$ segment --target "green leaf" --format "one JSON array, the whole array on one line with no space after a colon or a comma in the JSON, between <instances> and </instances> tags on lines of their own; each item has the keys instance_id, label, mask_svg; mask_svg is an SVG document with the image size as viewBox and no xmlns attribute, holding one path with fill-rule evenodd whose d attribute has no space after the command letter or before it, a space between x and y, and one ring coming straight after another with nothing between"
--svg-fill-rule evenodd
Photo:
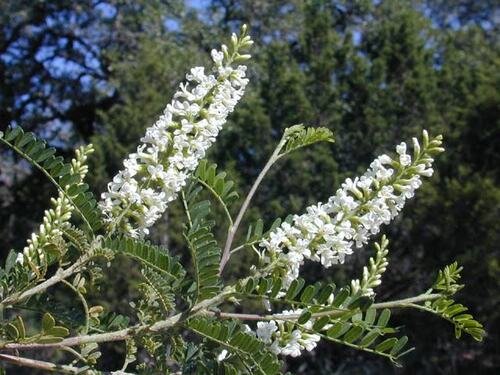
<instances>
[{"instance_id":1,"label":"green leaf","mask_svg":"<svg viewBox=\"0 0 500 375\"><path fill-rule=\"evenodd\" d=\"M354 326L346 333L343 339L343 341L345 341L351 343L359 338L362 334L364 330L363 329L361 326Z\"/></svg>"},{"instance_id":2,"label":"green leaf","mask_svg":"<svg viewBox=\"0 0 500 375\"><path fill-rule=\"evenodd\" d=\"M312 127L306 128L302 125L295 125L285 130L285 136L287 140L282 150L281 154L283 155L291 152L303 147L319 142L334 142L333 133L328 129L323 127L319 127L313 128Z\"/></svg>"},{"instance_id":3,"label":"green leaf","mask_svg":"<svg viewBox=\"0 0 500 375\"><path fill-rule=\"evenodd\" d=\"M349 303L348 308L350 309L354 309L358 308L362 311L365 311L372 305L373 301L371 298L363 296L363 297L356 298L351 302Z\"/></svg>"},{"instance_id":4,"label":"green leaf","mask_svg":"<svg viewBox=\"0 0 500 375\"><path fill-rule=\"evenodd\" d=\"M21 316L17 316L15 319L13 324L15 325L19 333L19 339L23 340L26 336L26 331L25 327L24 322Z\"/></svg>"},{"instance_id":5,"label":"green leaf","mask_svg":"<svg viewBox=\"0 0 500 375\"><path fill-rule=\"evenodd\" d=\"M311 301L316 291L316 290L315 286L311 285L308 285L303 291L300 297L301 302L306 302L306 303Z\"/></svg>"},{"instance_id":6,"label":"green leaf","mask_svg":"<svg viewBox=\"0 0 500 375\"><path fill-rule=\"evenodd\" d=\"M47 334L56 337L65 337L69 335L69 331L67 328L60 326L56 326L47 331Z\"/></svg>"},{"instance_id":7,"label":"green leaf","mask_svg":"<svg viewBox=\"0 0 500 375\"><path fill-rule=\"evenodd\" d=\"M332 306L336 307L340 307L348 297L349 295L349 290L346 288L342 288L334 299Z\"/></svg>"},{"instance_id":8,"label":"green leaf","mask_svg":"<svg viewBox=\"0 0 500 375\"><path fill-rule=\"evenodd\" d=\"M23 134L24 133L22 129L20 127L16 127L12 128L12 127L8 129L7 130L4 136L3 135L4 139L8 142L11 142L17 138L18 136Z\"/></svg>"},{"instance_id":9,"label":"green leaf","mask_svg":"<svg viewBox=\"0 0 500 375\"><path fill-rule=\"evenodd\" d=\"M194 174L200 184L212 194L213 194L226 211L228 211L228 207L238 198L238 194L234 188L234 182L227 179L227 174L224 172L217 173L217 165L209 162L204 159L199 164Z\"/></svg>"},{"instance_id":10,"label":"green leaf","mask_svg":"<svg viewBox=\"0 0 500 375\"><path fill-rule=\"evenodd\" d=\"M273 353L269 352L263 342L259 340L254 336L242 331L241 328L232 322L216 322L206 319L196 318L189 321L187 326L190 330L203 337L219 345L235 355L234 360L242 362L241 371L237 373L268 375L280 374L281 364Z\"/></svg>"},{"instance_id":11,"label":"green leaf","mask_svg":"<svg viewBox=\"0 0 500 375\"><path fill-rule=\"evenodd\" d=\"M298 324L302 325L309 321L309 318L310 320L312 314L311 313L309 310L304 310L301 314L297 321Z\"/></svg>"},{"instance_id":12,"label":"green leaf","mask_svg":"<svg viewBox=\"0 0 500 375\"><path fill-rule=\"evenodd\" d=\"M161 273L170 280L176 280L178 285L183 279L185 274L184 270L176 258L170 256L167 250L161 247L153 245L150 242L126 237L118 237L116 238L108 238L103 242L103 247L130 257L137 260L144 265Z\"/></svg>"},{"instance_id":13,"label":"green leaf","mask_svg":"<svg viewBox=\"0 0 500 375\"><path fill-rule=\"evenodd\" d=\"M318 331L319 331L330 322L330 318L327 316L323 316L314 322L313 326L313 330Z\"/></svg>"},{"instance_id":14,"label":"green leaf","mask_svg":"<svg viewBox=\"0 0 500 375\"><path fill-rule=\"evenodd\" d=\"M366 311L365 315L365 319L364 320L366 324L371 325L374 323L376 316L376 309L372 308L370 308Z\"/></svg>"},{"instance_id":15,"label":"green leaf","mask_svg":"<svg viewBox=\"0 0 500 375\"><path fill-rule=\"evenodd\" d=\"M379 314L379 318L377 322L377 326L384 328L387 324L389 321L391 315L391 311L388 309L384 309L380 315Z\"/></svg>"},{"instance_id":16,"label":"green leaf","mask_svg":"<svg viewBox=\"0 0 500 375\"><path fill-rule=\"evenodd\" d=\"M332 284L328 284L321 289L316 298L316 300L318 304L322 304L326 303L329 297L331 296L335 289L335 286Z\"/></svg>"},{"instance_id":17,"label":"green leaf","mask_svg":"<svg viewBox=\"0 0 500 375\"><path fill-rule=\"evenodd\" d=\"M302 289L305 283L305 280L301 278L297 278L299 279L294 279L290 285L284 299L289 300L291 300L295 298Z\"/></svg>"},{"instance_id":18,"label":"green leaf","mask_svg":"<svg viewBox=\"0 0 500 375\"><path fill-rule=\"evenodd\" d=\"M5 264L5 272L8 274L14 268L17 263L17 258L18 254L16 251L12 250L10 250L6 259Z\"/></svg>"},{"instance_id":19,"label":"green leaf","mask_svg":"<svg viewBox=\"0 0 500 375\"><path fill-rule=\"evenodd\" d=\"M398 340L392 349L390 353L391 355L396 356L404 347L407 343L408 341L408 337L406 336L402 336L402 337L398 339Z\"/></svg>"},{"instance_id":20,"label":"green leaf","mask_svg":"<svg viewBox=\"0 0 500 375\"><path fill-rule=\"evenodd\" d=\"M146 267L142 270L142 274L146 282L156 295L165 313L169 313L175 309L175 294L173 293L174 289L173 290L172 284L169 279L164 277L161 273L158 273L154 270Z\"/></svg>"},{"instance_id":21,"label":"green leaf","mask_svg":"<svg viewBox=\"0 0 500 375\"><path fill-rule=\"evenodd\" d=\"M193 282L192 286L194 291L191 296L191 303L213 297L221 290L221 284L219 274L219 266L221 258L221 250L216 241L212 231L213 222L207 219L211 212L211 206L210 202L206 200L200 201L197 200L199 192L192 183L185 192L187 213L190 218L190 225L184 234L191 256L194 270L192 278ZM207 181L210 180L211 170L210 168L205 171ZM255 288L256 284L251 287Z\"/></svg>"},{"instance_id":22,"label":"green leaf","mask_svg":"<svg viewBox=\"0 0 500 375\"><path fill-rule=\"evenodd\" d=\"M327 336L328 336L335 339L342 336L343 335L351 328L351 324L349 323L340 322L338 323L337 323L327 331Z\"/></svg>"},{"instance_id":23,"label":"green leaf","mask_svg":"<svg viewBox=\"0 0 500 375\"><path fill-rule=\"evenodd\" d=\"M458 262L454 262L438 272L438 275L436 280L432 287L434 290L445 293L451 295L455 294L459 290L463 288L463 285L458 284L458 280L462 277L460 274L463 268L458 266Z\"/></svg>"},{"instance_id":24,"label":"green leaf","mask_svg":"<svg viewBox=\"0 0 500 375\"><path fill-rule=\"evenodd\" d=\"M365 347L367 347L371 345L380 335L380 331L376 330L372 330L374 331L371 331L364 336L360 342L360 346Z\"/></svg>"},{"instance_id":25,"label":"green leaf","mask_svg":"<svg viewBox=\"0 0 500 375\"><path fill-rule=\"evenodd\" d=\"M394 346L398 341L398 339L396 338L388 338L381 343L376 346L375 349L376 351L380 352L384 352L394 347Z\"/></svg>"},{"instance_id":26,"label":"green leaf","mask_svg":"<svg viewBox=\"0 0 500 375\"><path fill-rule=\"evenodd\" d=\"M19 336L19 332L17 328L14 324L10 323L8 323L8 324L4 326L4 329L7 334L9 337L10 338L14 340L18 340Z\"/></svg>"},{"instance_id":27,"label":"green leaf","mask_svg":"<svg viewBox=\"0 0 500 375\"><path fill-rule=\"evenodd\" d=\"M43 316L42 321L42 330L45 332L49 332L55 325L55 320L51 314L47 313L46 312Z\"/></svg>"},{"instance_id":28,"label":"green leaf","mask_svg":"<svg viewBox=\"0 0 500 375\"><path fill-rule=\"evenodd\" d=\"M464 331L477 341L482 341L485 335L485 332L482 324L475 320L471 314L464 314L468 309L461 304L456 304L453 300L443 297L433 302L426 311L432 312L451 322L454 326L456 339L459 339Z\"/></svg>"}]
</instances>

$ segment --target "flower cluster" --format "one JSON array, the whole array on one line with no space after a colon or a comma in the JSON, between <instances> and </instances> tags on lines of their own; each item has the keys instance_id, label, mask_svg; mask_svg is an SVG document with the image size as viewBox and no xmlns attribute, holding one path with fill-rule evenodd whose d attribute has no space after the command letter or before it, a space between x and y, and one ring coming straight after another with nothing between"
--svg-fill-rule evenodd
<instances>
[{"instance_id":1,"label":"flower cluster","mask_svg":"<svg viewBox=\"0 0 500 375\"><path fill-rule=\"evenodd\" d=\"M238 51L250 46L252 42L244 27L240 39L233 33L231 47L222 46L221 51L212 50L211 54L214 64L212 74L206 74L203 67L192 68L186 76L187 82L181 84L173 99L157 122L147 130L136 152L131 154L124 162L124 169L119 172L108 185L107 192L103 193L100 205L106 221L111 227L118 226L131 237L141 237L149 233L149 229L162 215L170 202L176 198L178 193L185 185L190 174L196 167L216 138L227 118L243 95L247 82L245 65L231 66L236 62L248 59L250 55L241 55Z\"/></svg>"},{"instance_id":2,"label":"flower cluster","mask_svg":"<svg viewBox=\"0 0 500 375\"><path fill-rule=\"evenodd\" d=\"M33 232L22 252L17 254L16 262L23 265L26 260L32 268L36 265L44 265L46 262L46 256L44 248L51 244L57 243L62 241L63 230L67 229L70 225L69 222L74 208L70 200L66 197L68 186L64 186L65 192L59 192L57 199L53 198L51 200L52 208L45 211L42 224L39 227L38 232ZM94 150L92 145L80 146L76 151L76 155L71 162L71 174L80 174L82 181L88 173L88 167L86 164L88 157Z\"/></svg>"},{"instance_id":3,"label":"flower cluster","mask_svg":"<svg viewBox=\"0 0 500 375\"><path fill-rule=\"evenodd\" d=\"M298 277L300 268L306 259L319 262L326 268L338 263L343 263L346 255L352 254L354 247L360 248L369 241L370 237L378 233L382 224L388 224L402 209L407 199L412 198L415 192L421 185L421 176L428 177L432 175L432 155L442 151L440 136L429 142L427 132L423 133L423 149L417 139L413 139L414 152L413 159L407 152L407 147L404 142L396 147L397 157L393 159L387 155L381 155L371 163L370 168L360 177L353 179L348 178L326 204L321 203L308 207L305 214L294 216L291 223L284 223L270 234L261 244L265 251L264 259L268 263L278 264L272 271L281 273L284 278L283 288L288 287L292 280Z\"/></svg>"},{"instance_id":4,"label":"flower cluster","mask_svg":"<svg viewBox=\"0 0 500 375\"><path fill-rule=\"evenodd\" d=\"M375 295L374 289L382 283L382 274L387 270L388 264L387 255L389 251L387 247L389 242L385 235L383 235L379 243L374 244L376 251L376 258L370 257L368 266L363 267L362 279L355 279L351 281L351 293L370 297L374 297Z\"/></svg>"},{"instance_id":5,"label":"flower cluster","mask_svg":"<svg viewBox=\"0 0 500 375\"><path fill-rule=\"evenodd\" d=\"M292 329L286 326L292 323L278 323L274 320L268 321L258 321L255 333L246 325L246 331L252 334L268 345L269 350L276 354L287 355L294 357L300 356L302 350L312 351L320 340L320 336L316 334L311 334L292 326ZM303 311L300 309L298 310L284 310L279 316L294 316L299 315ZM312 329L313 321L311 320L304 324L304 328L308 330Z\"/></svg>"}]
</instances>

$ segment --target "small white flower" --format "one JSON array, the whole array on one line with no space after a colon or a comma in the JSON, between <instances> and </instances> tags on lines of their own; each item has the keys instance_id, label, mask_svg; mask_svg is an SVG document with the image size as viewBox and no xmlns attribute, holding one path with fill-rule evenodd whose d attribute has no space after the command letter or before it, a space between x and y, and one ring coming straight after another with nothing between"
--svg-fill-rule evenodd
<instances>
[{"instance_id":1,"label":"small white flower","mask_svg":"<svg viewBox=\"0 0 500 375\"><path fill-rule=\"evenodd\" d=\"M322 338L318 335L314 334L302 334L302 336L299 342L304 349L308 351L310 351L314 349L317 345L317 344L321 339Z\"/></svg>"},{"instance_id":2,"label":"small white flower","mask_svg":"<svg viewBox=\"0 0 500 375\"><path fill-rule=\"evenodd\" d=\"M223 349L219 355L217 357L217 361L220 362L224 360L227 356L228 352L226 349Z\"/></svg>"},{"instance_id":3,"label":"small white flower","mask_svg":"<svg viewBox=\"0 0 500 375\"><path fill-rule=\"evenodd\" d=\"M281 354L285 355L289 355L293 357L297 357L301 355L301 346L299 342L300 337L301 339L301 334L302 334L300 330L294 330L290 335L286 344L281 350Z\"/></svg>"},{"instance_id":4,"label":"small white flower","mask_svg":"<svg viewBox=\"0 0 500 375\"><path fill-rule=\"evenodd\" d=\"M271 343L272 338L273 334L277 331L278 328L275 321L271 321L269 322L258 322L257 325L257 329L256 331L257 337L265 343Z\"/></svg>"},{"instance_id":5,"label":"small white flower","mask_svg":"<svg viewBox=\"0 0 500 375\"><path fill-rule=\"evenodd\" d=\"M16 259L16 263L20 264L21 265L25 264L24 263L24 254L22 253L18 253Z\"/></svg>"},{"instance_id":6,"label":"small white flower","mask_svg":"<svg viewBox=\"0 0 500 375\"><path fill-rule=\"evenodd\" d=\"M211 56L216 66L221 66L224 56L223 52L213 49L211 52Z\"/></svg>"}]
</instances>

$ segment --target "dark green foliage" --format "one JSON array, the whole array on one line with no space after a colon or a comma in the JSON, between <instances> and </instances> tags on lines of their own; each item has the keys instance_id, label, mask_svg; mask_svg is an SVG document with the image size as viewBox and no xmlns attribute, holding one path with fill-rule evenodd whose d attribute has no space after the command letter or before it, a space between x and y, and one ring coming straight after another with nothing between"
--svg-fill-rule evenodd
<instances>
[{"instance_id":1,"label":"dark green foliage","mask_svg":"<svg viewBox=\"0 0 500 375\"><path fill-rule=\"evenodd\" d=\"M485 335L485 331L482 324L475 320L471 314L466 313L469 309L460 303L456 303L452 298L444 297L431 302L426 303L422 310L431 312L436 314L452 323L455 328L455 335L458 340L461 336L463 331L473 337L477 341L482 341ZM452 296L465 286L457 283L461 276L461 272L463 268L458 266L458 262L454 262L438 272L437 279L431 288L435 291L448 296Z\"/></svg>"},{"instance_id":2,"label":"dark green foliage","mask_svg":"<svg viewBox=\"0 0 500 375\"><path fill-rule=\"evenodd\" d=\"M226 179L226 172L217 172L217 164L212 164L205 160L201 160L194 174L198 181L221 201L222 204L229 206L238 198L238 194L234 187L234 182L230 180Z\"/></svg>"},{"instance_id":3,"label":"dark green foliage","mask_svg":"<svg viewBox=\"0 0 500 375\"><path fill-rule=\"evenodd\" d=\"M1 328L2 335L7 339L7 342L36 343L56 343L62 341L64 337L69 336L69 331L66 327L57 325L53 316L49 313L45 313L42 318L41 325L41 332L30 336L27 334L25 324L23 319L21 316L17 316L13 321L4 325Z\"/></svg>"},{"instance_id":4,"label":"dark green foliage","mask_svg":"<svg viewBox=\"0 0 500 375\"><path fill-rule=\"evenodd\" d=\"M90 245L88 239L83 231L73 226L69 226L63 230L63 234L66 239L76 248L82 253L87 249L88 249Z\"/></svg>"},{"instance_id":5,"label":"dark green foliage","mask_svg":"<svg viewBox=\"0 0 500 375\"><path fill-rule=\"evenodd\" d=\"M387 357L394 363L399 366L398 359L413 349L404 349L409 339L405 336L399 337L388 337L395 333L395 329L388 326L390 314L390 310L386 309L382 310L377 317L377 311L374 309L369 309L364 313L359 313L351 317L349 321L342 319L339 321L333 321L330 328L326 332L321 334L324 339L339 343L356 348L360 350ZM324 320L321 324L327 324Z\"/></svg>"},{"instance_id":6,"label":"dark green foliage","mask_svg":"<svg viewBox=\"0 0 500 375\"><path fill-rule=\"evenodd\" d=\"M188 219L188 224L184 234L191 256L193 267L193 282L190 288L192 294L191 303L193 304L201 300L210 298L216 295L221 289L221 284L219 276L219 267L221 256L221 250L217 243L212 232L212 228L215 223L208 218L211 212L210 201L197 199L202 187L195 182L192 182L185 193L185 199L183 198ZM212 174L215 174L215 167L213 170Z\"/></svg>"},{"instance_id":7,"label":"dark green foliage","mask_svg":"<svg viewBox=\"0 0 500 375\"><path fill-rule=\"evenodd\" d=\"M432 288L437 291L446 293L450 294L454 294L458 291L463 288L463 285L458 284L458 280L461 278L460 274L464 267L459 267L457 262L455 262L450 265L446 266L444 269L439 271L437 279L433 285Z\"/></svg>"},{"instance_id":8,"label":"dark green foliage","mask_svg":"<svg viewBox=\"0 0 500 375\"><path fill-rule=\"evenodd\" d=\"M11 294L11 292L15 290L20 287L25 287L29 284L32 279L32 275L26 267L22 267L16 262L17 254L13 249L8 254L5 261L5 265L2 269L0 266L0 286L1 288L0 292L0 296L2 299Z\"/></svg>"},{"instance_id":9,"label":"dark green foliage","mask_svg":"<svg viewBox=\"0 0 500 375\"><path fill-rule=\"evenodd\" d=\"M266 299L275 302L283 303L299 307L305 305L313 306L315 305L322 306L326 304L328 299L334 292L336 288L335 284L330 284L319 281L312 285L306 285L305 281L301 278L294 280L288 289L285 296L278 298L277 296L280 291L283 281L278 277L267 277L265 278L248 278L239 282L236 287L237 293L248 298ZM344 299L342 294L336 298L339 303L340 298Z\"/></svg>"},{"instance_id":10,"label":"dark green foliage","mask_svg":"<svg viewBox=\"0 0 500 375\"><path fill-rule=\"evenodd\" d=\"M121 237L119 238L108 238L104 240L102 246L115 252L134 258L145 266L159 272L176 285L178 285L182 282L185 272L183 268L176 258L169 255L166 249L153 245L149 242L126 237Z\"/></svg>"},{"instance_id":11,"label":"dark green foliage","mask_svg":"<svg viewBox=\"0 0 500 375\"><path fill-rule=\"evenodd\" d=\"M97 206L97 203L89 189L87 184L82 183L80 173L71 173L71 164L64 162L62 157L58 156L54 156L56 152L54 148L47 148L45 141L39 140L31 133L26 133L19 127L11 127L6 130L5 134L0 133L0 141L4 143L21 156L27 160L34 166L43 172L47 177L55 186L71 203L76 211L84 222L87 230L96 231L102 226L100 211Z\"/></svg>"},{"instance_id":12,"label":"dark green foliage","mask_svg":"<svg viewBox=\"0 0 500 375\"><path fill-rule=\"evenodd\" d=\"M175 295L171 284L168 280L168 278L163 278L161 274L156 272L153 270L146 268L141 272L146 282L156 295L157 299L160 301L161 307L165 313L167 313L174 310L175 306Z\"/></svg>"},{"instance_id":13,"label":"dark green foliage","mask_svg":"<svg viewBox=\"0 0 500 375\"><path fill-rule=\"evenodd\" d=\"M280 374L281 366L275 355L264 349L264 343L260 341L250 334L241 331L241 327L234 322L216 322L205 319L198 318L189 321L187 327L194 332L207 339L216 343L223 348L236 355L235 363L233 364L239 368L239 373L248 374L258 374L267 375ZM241 361L244 365L242 366L237 363Z\"/></svg>"}]
</instances>

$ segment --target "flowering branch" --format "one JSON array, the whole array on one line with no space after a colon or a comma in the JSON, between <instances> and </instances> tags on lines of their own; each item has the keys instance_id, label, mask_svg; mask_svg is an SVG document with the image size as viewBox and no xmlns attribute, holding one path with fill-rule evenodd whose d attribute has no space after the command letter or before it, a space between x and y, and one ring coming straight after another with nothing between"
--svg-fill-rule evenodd
<instances>
[{"instance_id":1,"label":"flowering branch","mask_svg":"<svg viewBox=\"0 0 500 375\"><path fill-rule=\"evenodd\" d=\"M407 145L403 142L395 148L399 158L394 159L387 155L381 155L372 162L369 169L360 177L346 179L342 186L325 204L321 203L308 207L303 215L294 215L292 223L285 222L260 243L263 250L262 258L267 259L268 263L279 258L281 264L272 272L284 277L286 281L283 285L283 289L287 288L293 280L298 277L302 264L307 260L319 262L326 268L345 261L345 257L353 253L353 247L359 248L366 244L372 236L378 233L382 224L389 224L403 208L406 201L414 196L415 192L422 184L421 177L430 177L433 173L432 165L433 156L442 152L442 137L438 136L431 140L425 130L423 130L423 149L416 138L413 139L414 149L414 159L407 152Z\"/></svg>"},{"instance_id":2,"label":"flowering branch","mask_svg":"<svg viewBox=\"0 0 500 375\"><path fill-rule=\"evenodd\" d=\"M414 308L438 315L454 325L457 338L464 332L481 342L485 333L482 325L466 312L467 308L450 298L463 287L459 282L461 268L455 262L440 271L436 281L427 292L417 296L392 301L376 302L374 288L378 286L388 265L388 240L383 236L360 279L338 289L331 283L318 282L308 285L300 276L301 266L307 261L320 263L325 268L342 263L355 249L365 245L397 216L422 183L423 178L433 175L433 157L443 151L441 136L432 138L423 130L422 143L413 138L413 156L408 155L406 142L398 144L395 157L383 155L376 158L363 176L346 180L328 201L308 207L305 213L274 222L266 233L261 221L250 230L245 244L232 248L238 230L262 181L276 162L289 153L317 142L333 142L333 133L326 128L297 125L288 128L249 190L234 221L227 206L239 196L224 172L216 172L217 166L203 159L245 91L247 83L246 66L238 64L249 59L250 55L240 54L253 43L243 25L240 37L233 33L230 46L211 51L213 64L209 73L202 66L191 69L159 120L147 130L135 153L130 154L103 194L99 206L83 180L88 171L86 160L92 146L80 148L72 163L67 163L42 141L15 126L0 134L0 141L42 170L59 189L59 195L22 252L11 251L0 274L0 308L37 311L38 297L58 283L63 283L77 294L79 307L85 315L84 322L69 317L71 328L79 334L68 338L70 330L50 315L51 306L42 306L41 328L27 327L21 314L10 320L0 319L0 351L50 349L67 351L85 364L83 368L40 361L0 352L0 361L47 371L73 374L93 371L100 354L98 344L125 340L127 351L120 375L145 350L152 359L151 371L164 373L186 368L201 368L216 372L278 375L282 370L277 356L299 356L304 350L312 351L322 339L386 357L394 363L409 350L404 348L409 338L396 336L398 329L388 326L391 309ZM136 314L137 324L129 325L129 317L103 314L102 306L89 306L83 284L104 276L103 268L92 260L101 255L110 263L117 253L130 257L141 266L140 299L128 302ZM143 239L171 202L180 196L187 215L184 237L192 259L189 270L165 249ZM258 255L258 263L250 266L250 275L224 287L221 275L233 253L250 246ZM211 202L199 194L204 189L223 207L228 226L223 251L219 246ZM217 311L222 303L232 303L244 307L252 299L260 299L269 314L254 314ZM197 346L193 355L182 328L203 339L189 344ZM60 265L53 276L45 279L48 269ZM78 214L84 220L72 224L73 214ZM290 310L273 310L273 306L289 306ZM165 348L166 339L171 341L171 351ZM77 273L73 284L66 280ZM81 254L75 262L74 252ZM239 321L248 321L251 327Z\"/></svg>"},{"instance_id":3,"label":"flowering branch","mask_svg":"<svg viewBox=\"0 0 500 375\"><path fill-rule=\"evenodd\" d=\"M188 318L192 318L198 315L203 314L206 309L210 307L214 307L224 302L226 298L234 293L233 288L228 288L215 297L201 302L196 305L187 312L179 313L168 318L149 325L139 325L120 330L98 334L77 336L64 339L58 342L48 343L31 343L27 344L21 343L7 343L0 346L0 350L6 349L15 350L24 350L50 348L60 349L60 348L76 346L92 343L99 343L119 341L123 341L141 334L154 333L167 330L177 325Z\"/></svg>"}]
</instances>

